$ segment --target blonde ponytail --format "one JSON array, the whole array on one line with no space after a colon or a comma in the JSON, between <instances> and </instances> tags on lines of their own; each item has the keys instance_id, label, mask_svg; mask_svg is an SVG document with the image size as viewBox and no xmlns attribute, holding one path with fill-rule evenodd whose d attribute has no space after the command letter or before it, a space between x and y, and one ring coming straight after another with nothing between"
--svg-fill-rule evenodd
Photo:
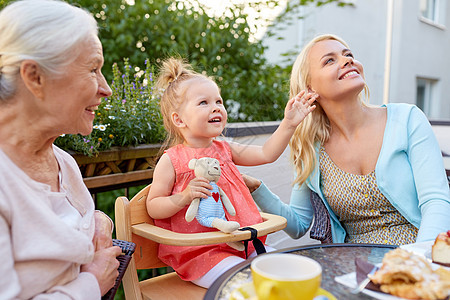
<instances>
[{"instance_id":1,"label":"blonde ponytail","mask_svg":"<svg viewBox=\"0 0 450 300\"><path fill-rule=\"evenodd\" d=\"M212 80L212 79L193 70L191 65L181 58L171 57L165 60L164 60L159 70L158 77L156 83L156 87L161 93L160 105L164 126L167 132L166 139L162 148L173 146L184 142L183 137L176 126L172 123L171 116L173 112L178 112L184 100L184 96L187 86L185 83L189 80L197 78Z\"/></svg>"}]
</instances>

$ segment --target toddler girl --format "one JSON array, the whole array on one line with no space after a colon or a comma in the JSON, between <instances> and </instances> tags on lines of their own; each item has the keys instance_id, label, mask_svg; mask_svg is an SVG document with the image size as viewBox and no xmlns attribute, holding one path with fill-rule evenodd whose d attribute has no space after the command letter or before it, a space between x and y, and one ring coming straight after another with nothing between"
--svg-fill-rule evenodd
<instances>
[{"instance_id":1,"label":"toddler girl","mask_svg":"<svg viewBox=\"0 0 450 300\"><path fill-rule=\"evenodd\" d=\"M262 222L261 216L248 190L236 165L252 166L273 162L282 154L298 124L316 107L312 105L317 96L303 91L287 102L283 118L278 128L263 146L244 145L231 142L215 140L224 130L227 120L227 113L217 85L211 78L195 72L182 59L170 58L162 64L157 83L157 87L164 91L160 103L165 127L168 134L166 143L171 147L162 155L155 168L152 185L147 200L147 209L150 216L155 219L155 225L175 232L188 233L212 231L217 229L201 226L195 218L192 222L185 221L185 215L189 205L195 198L209 198L212 187L205 178L196 178L194 172L188 165L189 161L194 158L211 157L220 161L221 176L217 184L229 198L236 211L236 215L232 216L226 213L227 220L237 222L242 226L249 226ZM209 287L215 279L228 269L245 259L245 251L239 251L225 244L182 247L160 244L159 256L162 261L172 267L183 280L187 280L204 287ZM249 253L254 252L254 248L249 244Z\"/></svg>"}]
</instances>

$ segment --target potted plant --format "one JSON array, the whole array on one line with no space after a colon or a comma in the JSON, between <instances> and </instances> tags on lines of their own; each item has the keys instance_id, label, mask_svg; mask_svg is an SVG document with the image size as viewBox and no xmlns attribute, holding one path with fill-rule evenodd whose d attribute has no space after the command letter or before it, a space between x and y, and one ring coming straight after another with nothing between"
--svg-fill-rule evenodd
<instances>
[{"instance_id":1,"label":"potted plant","mask_svg":"<svg viewBox=\"0 0 450 300\"><path fill-rule=\"evenodd\" d=\"M145 70L134 68L129 64L128 59L124 59L124 66L122 72L116 63L113 64L113 80L111 84L112 95L104 99L96 112L96 117L94 121L94 128L91 134L87 136L75 135L63 135L56 140L55 144L68 152L76 159L88 188L92 189L110 185L115 185L152 178L153 168L160 154L161 146L165 133L159 107L160 92L155 90L153 76L153 68L146 59Z\"/></svg>"}]
</instances>

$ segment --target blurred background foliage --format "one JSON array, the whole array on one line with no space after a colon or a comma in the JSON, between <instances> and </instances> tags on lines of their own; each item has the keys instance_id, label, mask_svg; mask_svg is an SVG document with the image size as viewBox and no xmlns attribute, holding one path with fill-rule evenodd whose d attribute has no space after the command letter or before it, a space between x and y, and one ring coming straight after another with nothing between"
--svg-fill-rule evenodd
<instances>
[{"instance_id":1,"label":"blurred background foliage","mask_svg":"<svg viewBox=\"0 0 450 300\"><path fill-rule=\"evenodd\" d=\"M156 65L163 59L172 55L180 55L188 60L197 71L204 71L215 77L222 90L222 96L229 112L229 121L270 121L282 119L288 95L288 83L291 66L283 67L269 64L264 56L265 48L260 40L251 39L256 26L266 26L268 16L261 14L257 16L257 23L249 25L246 7L251 6L256 13L261 12L264 7L276 7L285 1L265 0L239 1L241 4L232 5L220 16L210 16L198 0L66 0L70 3L84 8L90 11L98 21L100 29L99 35L103 44L105 60L104 74L110 83L113 77L111 66L115 63L122 64L124 58L128 58L130 63L137 71L145 69L144 63L148 58L150 63ZM322 5L333 2L343 5L346 1L330 0L325 1L311 0L291 0L283 13L278 16L275 23L279 25L297 16L295 12L301 5L310 4ZM0 0L1 8L12 0ZM269 27L268 35L272 34Z\"/></svg>"},{"instance_id":2,"label":"blurred background foliage","mask_svg":"<svg viewBox=\"0 0 450 300\"><path fill-rule=\"evenodd\" d=\"M157 65L163 59L172 55L180 55L188 60L197 71L204 71L215 78L222 90L222 96L228 108L231 121L252 121L277 120L282 118L284 105L287 99L286 86L290 70L268 64L264 54L265 49L260 41L250 42L250 28L242 5L229 8L222 16L210 17L198 1L136 0L131 6L128 1L114 0L93 1L89 0L69 0L69 2L88 9L97 19L100 29L100 38L103 44L105 60L105 77L111 78L109 66L115 62L121 63L124 57L129 58L129 63L143 70L143 62L148 58L151 64ZM268 1L263 1L254 5L268 5Z\"/></svg>"}]
</instances>

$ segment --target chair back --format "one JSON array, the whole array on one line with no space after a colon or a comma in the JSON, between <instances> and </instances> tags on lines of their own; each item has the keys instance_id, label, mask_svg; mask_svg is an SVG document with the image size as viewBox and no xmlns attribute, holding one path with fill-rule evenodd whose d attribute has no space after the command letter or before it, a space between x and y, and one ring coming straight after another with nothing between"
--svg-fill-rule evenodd
<instances>
[{"instance_id":1,"label":"chair back","mask_svg":"<svg viewBox=\"0 0 450 300\"><path fill-rule=\"evenodd\" d=\"M142 299L142 295L139 286L139 282L136 269L149 269L167 266L158 259L158 243L148 239L139 236L132 233L132 226L137 224L144 223L154 224L153 219L148 215L146 207L146 199L151 186L148 185L134 196L130 201L125 197L117 197L115 204L115 217L116 235L118 239L125 240L136 244L134 255L124 276L122 281L126 299Z\"/></svg>"},{"instance_id":2,"label":"chair back","mask_svg":"<svg viewBox=\"0 0 450 300\"><path fill-rule=\"evenodd\" d=\"M446 169L445 172L446 170L447 181L448 179L449 186L450 188L450 169Z\"/></svg>"},{"instance_id":3,"label":"chair back","mask_svg":"<svg viewBox=\"0 0 450 300\"><path fill-rule=\"evenodd\" d=\"M331 226L331 222L329 214L326 208L319 195L311 190L310 196L310 200L314 211L314 222L310 230L310 238L318 240L323 244L333 243L332 238Z\"/></svg>"},{"instance_id":4,"label":"chair back","mask_svg":"<svg viewBox=\"0 0 450 300\"><path fill-rule=\"evenodd\" d=\"M132 240L136 245L135 255L136 267L138 269L146 269L163 267L168 266L158 259L158 251L159 243L139 236L132 233ZM130 227L137 224L146 223L154 225L154 221L148 214L146 206L146 201L151 185L149 184L135 195L129 202L130 210Z\"/></svg>"}]
</instances>

